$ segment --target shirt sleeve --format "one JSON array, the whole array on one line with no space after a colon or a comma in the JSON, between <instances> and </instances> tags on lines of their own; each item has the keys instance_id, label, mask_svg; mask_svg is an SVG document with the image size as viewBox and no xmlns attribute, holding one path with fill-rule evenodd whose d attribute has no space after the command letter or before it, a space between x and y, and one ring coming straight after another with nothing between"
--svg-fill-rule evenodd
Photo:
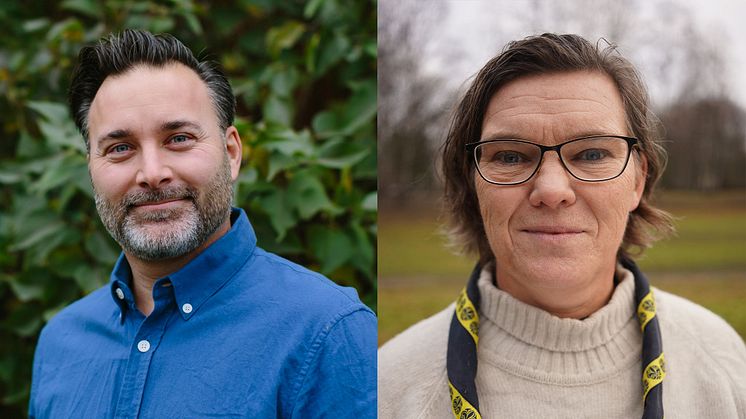
<instances>
[{"instance_id":1,"label":"shirt sleeve","mask_svg":"<svg viewBox=\"0 0 746 419\"><path fill-rule=\"evenodd\" d=\"M357 419L376 418L377 404L377 320L373 313L363 308L345 316L332 325L329 331L320 343L318 353L306 374L297 396L293 411L292 418L353 418Z\"/></svg>"}]
</instances>

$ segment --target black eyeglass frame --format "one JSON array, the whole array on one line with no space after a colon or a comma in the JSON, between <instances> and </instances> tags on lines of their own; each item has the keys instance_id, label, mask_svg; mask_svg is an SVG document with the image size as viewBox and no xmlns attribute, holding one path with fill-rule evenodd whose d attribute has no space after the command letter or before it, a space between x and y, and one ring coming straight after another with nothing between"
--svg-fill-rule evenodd
<instances>
[{"instance_id":1,"label":"black eyeglass frame","mask_svg":"<svg viewBox=\"0 0 746 419\"><path fill-rule=\"evenodd\" d=\"M481 177L487 182L495 185L508 186L518 185L529 181L538 171L542 164L544 154L548 151L555 151L562 165L566 172L576 179L586 182L603 182L615 179L620 176L626 170L632 150L639 145L639 139L632 137L613 135L593 135L572 139L567 141L553 146L547 146L519 139L498 139L474 142L465 144L465 151L471 155L471 159ZM575 175L566 165L560 151L562 147L567 144L582 140L594 139L595 138L617 138L625 140L628 145L628 151L624 165L619 173L613 177L596 180L592 180L584 179ZM536 146L540 148L540 154L537 165L533 172L524 180L517 182L506 183L493 181L486 178L482 173L479 167L476 151L477 147L484 144L509 141L528 144Z\"/></svg>"}]
</instances>

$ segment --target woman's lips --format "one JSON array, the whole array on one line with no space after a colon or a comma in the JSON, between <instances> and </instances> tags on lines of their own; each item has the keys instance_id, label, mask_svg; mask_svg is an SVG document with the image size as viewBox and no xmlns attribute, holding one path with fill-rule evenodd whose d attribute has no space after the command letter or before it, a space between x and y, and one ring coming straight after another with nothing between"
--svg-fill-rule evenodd
<instances>
[{"instance_id":1,"label":"woman's lips","mask_svg":"<svg viewBox=\"0 0 746 419\"><path fill-rule=\"evenodd\" d=\"M583 232L583 229L573 227L551 226L542 226L540 227L530 227L521 229L521 231L533 234L547 234L551 235L574 234L579 234Z\"/></svg>"},{"instance_id":2,"label":"woman's lips","mask_svg":"<svg viewBox=\"0 0 746 419\"><path fill-rule=\"evenodd\" d=\"M549 243L560 243L570 239L581 237L584 232L582 229L571 227L545 226L539 227L532 227L521 229L520 232L525 234L529 238Z\"/></svg>"}]
</instances>

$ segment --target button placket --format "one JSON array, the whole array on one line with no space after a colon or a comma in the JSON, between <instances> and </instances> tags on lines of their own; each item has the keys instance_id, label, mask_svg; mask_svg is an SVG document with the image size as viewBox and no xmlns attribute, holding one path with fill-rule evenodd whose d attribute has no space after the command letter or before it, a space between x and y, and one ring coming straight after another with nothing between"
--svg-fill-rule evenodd
<instances>
[{"instance_id":1,"label":"button placket","mask_svg":"<svg viewBox=\"0 0 746 419\"><path fill-rule=\"evenodd\" d=\"M161 301L150 315L142 321L135 336L122 386L117 399L115 414L115 419L126 418L131 418L134 412L139 412L141 406L143 393L151 366L151 362L162 337L169 319L176 311L164 309L169 303Z\"/></svg>"}]
</instances>

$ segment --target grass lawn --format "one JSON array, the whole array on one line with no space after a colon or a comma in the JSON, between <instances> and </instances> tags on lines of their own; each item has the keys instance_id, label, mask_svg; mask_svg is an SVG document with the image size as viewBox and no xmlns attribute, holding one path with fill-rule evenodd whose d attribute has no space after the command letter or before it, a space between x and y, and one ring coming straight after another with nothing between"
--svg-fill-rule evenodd
<instances>
[{"instance_id":1,"label":"grass lawn","mask_svg":"<svg viewBox=\"0 0 746 419\"><path fill-rule=\"evenodd\" d=\"M638 261L647 274L653 285L701 304L726 319L742 336L746 338L746 194L742 191L709 195L675 192L662 195L659 205L675 214L678 234L674 237L658 243ZM452 302L463 285L473 266L473 259L456 256L446 249L436 210L420 209L404 211L379 211L379 256L379 343L384 342L413 323L437 312Z\"/></svg>"}]
</instances>

